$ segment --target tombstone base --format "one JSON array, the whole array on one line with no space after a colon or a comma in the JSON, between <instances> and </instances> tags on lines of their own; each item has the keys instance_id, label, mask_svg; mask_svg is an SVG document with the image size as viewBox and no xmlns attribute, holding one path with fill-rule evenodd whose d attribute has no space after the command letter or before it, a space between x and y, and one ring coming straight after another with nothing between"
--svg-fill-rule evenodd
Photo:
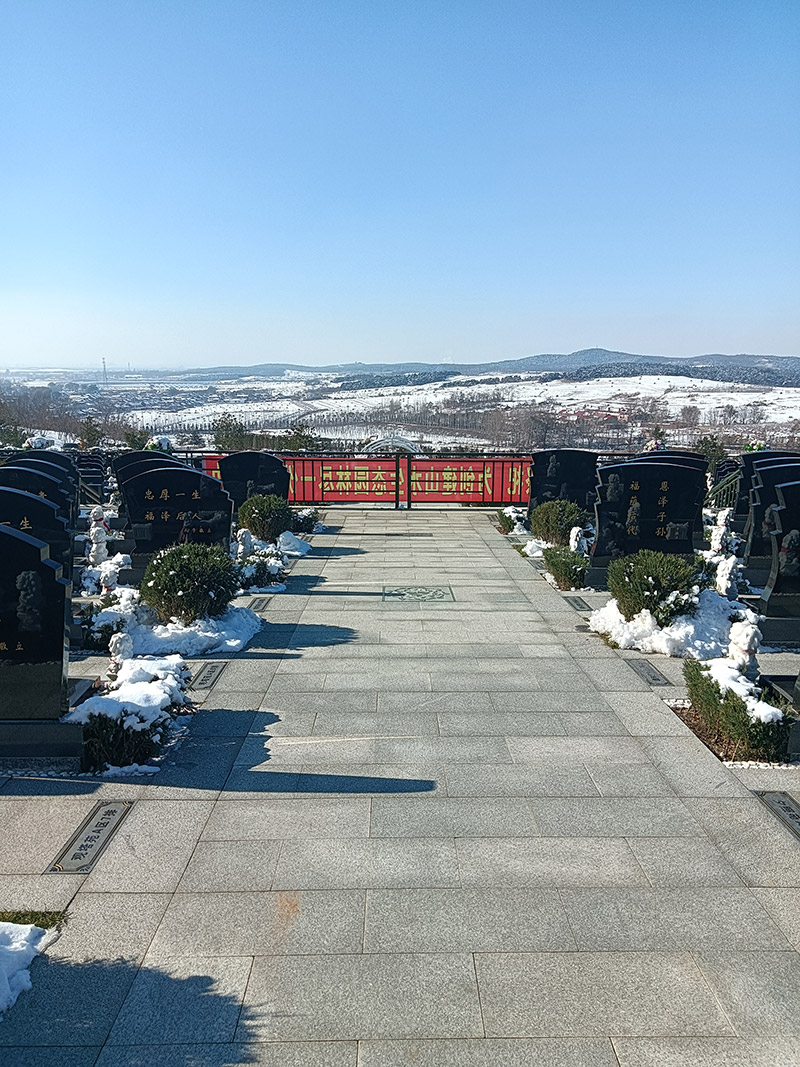
<instances>
[{"instance_id":1,"label":"tombstone base","mask_svg":"<svg viewBox=\"0 0 800 1067\"><path fill-rule=\"evenodd\" d=\"M590 566L587 571L584 580L584 586L600 591L606 591L608 587L607 584L607 578L608 572L606 567L594 566Z\"/></svg>"},{"instance_id":2,"label":"tombstone base","mask_svg":"<svg viewBox=\"0 0 800 1067\"><path fill-rule=\"evenodd\" d=\"M6 760L33 757L69 757L79 760L83 759L83 728L81 724L47 720L2 720L0 724L0 757Z\"/></svg>"},{"instance_id":3,"label":"tombstone base","mask_svg":"<svg viewBox=\"0 0 800 1067\"><path fill-rule=\"evenodd\" d=\"M795 647L800 647L800 617L780 617L770 616L762 618L758 625L762 635L763 646L785 645Z\"/></svg>"}]
</instances>

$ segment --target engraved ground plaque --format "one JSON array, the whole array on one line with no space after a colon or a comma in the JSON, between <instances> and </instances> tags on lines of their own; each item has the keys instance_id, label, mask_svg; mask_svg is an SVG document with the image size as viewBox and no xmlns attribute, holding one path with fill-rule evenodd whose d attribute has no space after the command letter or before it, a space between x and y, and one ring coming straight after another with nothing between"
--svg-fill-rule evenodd
<instances>
[{"instance_id":1,"label":"engraved ground plaque","mask_svg":"<svg viewBox=\"0 0 800 1067\"><path fill-rule=\"evenodd\" d=\"M533 568L542 572L545 568L543 561L535 559L528 558L528 561Z\"/></svg>"},{"instance_id":2,"label":"engraved ground plaque","mask_svg":"<svg viewBox=\"0 0 800 1067\"><path fill-rule=\"evenodd\" d=\"M790 794L780 791L756 791L756 796L771 809L784 825L788 827L796 836L800 837L800 807Z\"/></svg>"},{"instance_id":3,"label":"engraved ground plaque","mask_svg":"<svg viewBox=\"0 0 800 1067\"><path fill-rule=\"evenodd\" d=\"M134 801L107 801L98 803L87 816L45 873L71 873L82 874L90 872L108 845L133 805Z\"/></svg>"},{"instance_id":4,"label":"engraved ground plaque","mask_svg":"<svg viewBox=\"0 0 800 1067\"><path fill-rule=\"evenodd\" d=\"M575 630L579 632L590 632L590 628L588 624L579 624L575 626Z\"/></svg>"},{"instance_id":5,"label":"engraved ground plaque","mask_svg":"<svg viewBox=\"0 0 800 1067\"><path fill-rule=\"evenodd\" d=\"M206 690L211 689L221 675L228 662L208 662L198 666L196 670L192 669L192 681L189 688L193 690Z\"/></svg>"},{"instance_id":6,"label":"engraved ground plaque","mask_svg":"<svg viewBox=\"0 0 800 1067\"><path fill-rule=\"evenodd\" d=\"M270 601L271 597L267 596L259 596L250 601L249 608L258 613L266 610Z\"/></svg>"},{"instance_id":7,"label":"engraved ground plaque","mask_svg":"<svg viewBox=\"0 0 800 1067\"><path fill-rule=\"evenodd\" d=\"M424 538L431 538L435 536L431 533L413 532L387 532L383 535L389 537L401 537Z\"/></svg>"},{"instance_id":8,"label":"engraved ground plaque","mask_svg":"<svg viewBox=\"0 0 800 1067\"><path fill-rule=\"evenodd\" d=\"M589 605L582 597L576 596L568 596L563 599L573 608L580 611L591 610Z\"/></svg>"},{"instance_id":9,"label":"engraved ground plaque","mask_svg":"<svg viewBox=\"0 0 800 1067\"><path fill-rule=\"evenodd\" d=\"M631 659L626 661L632 669L645 681L652 686L669 686L674 684L647 660L639 660Z\"/></svg>"},{"instance_id":10,"label":"engraved ground plaque","mask_svg":"<svg viewBox=\"0 0 800 1067\"><path fill-rule=\"evenodd\" d=\"M454 597L451 588L447 586L407 586L383 587L383 600L428 602L437 601L453 601Z\"/></svg>"}]
</instances>

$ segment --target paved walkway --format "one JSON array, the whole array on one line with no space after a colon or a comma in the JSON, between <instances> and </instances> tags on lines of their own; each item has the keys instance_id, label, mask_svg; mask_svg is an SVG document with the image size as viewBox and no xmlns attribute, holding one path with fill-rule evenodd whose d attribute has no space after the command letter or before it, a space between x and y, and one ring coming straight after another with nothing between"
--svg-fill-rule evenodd
<instances>
[{"instance_id":1,"label":"paved walkway","mask_svg":"<svg viewBox=\"0 0 800 1067\"><path fill-rule=\"evenodd\" d=\"M177 758L152 784L12 778L0 786L0 907L70 907L65 934L33 968L33 985L0 1025L3 1067L219 1067L242 1064L284 1067L798 1067L800 1057L800 845L750 791L765 787L797 790L796 772L729 772L664 707L669 688L653 689L630 667L637 654L620 654L578 627L585 621L492 526L486 513L464 509L438 512L329 511L330 534L315 537L315 553L294 568L289 593L272 598L264 632L222 672ZM135 809L93 872L85 877L40 874L99 797L137 799ZM382 599L383 587L440 587L444 599ZM679 684L680 663L654 658L660 670Z\"/></svg>"}]
</instances>

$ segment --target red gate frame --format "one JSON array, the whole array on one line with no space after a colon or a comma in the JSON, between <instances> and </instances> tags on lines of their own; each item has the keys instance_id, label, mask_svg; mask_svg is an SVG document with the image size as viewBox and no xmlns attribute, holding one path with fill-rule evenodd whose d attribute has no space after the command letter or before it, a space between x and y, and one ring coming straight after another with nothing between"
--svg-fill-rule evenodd
<instances>
[{"instance_id":1,"label":"red gate frame","mask_svg":"<svg viewBox=\"0 0 800 1067\"><path fill-rule=\"evenodd\" d=\"M433 458L406 456L361 458L354 456L327 457L278 455L290 472L289 502L298 504L391 503L396 508L439 503L470 503L488 506L527 505L529 501L532 456L476 457L451 457ZM220 478L219 465L220 454L204 454L203 468L207 474Z\"/></svg>"}]
</instances>

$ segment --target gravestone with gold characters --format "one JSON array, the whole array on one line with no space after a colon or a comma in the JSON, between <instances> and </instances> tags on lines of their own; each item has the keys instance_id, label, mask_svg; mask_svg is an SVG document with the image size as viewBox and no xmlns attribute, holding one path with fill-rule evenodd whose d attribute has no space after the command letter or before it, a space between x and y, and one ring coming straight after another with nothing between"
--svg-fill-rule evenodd
<instances>
[{"instance_id":1,"label":"gravestone with gold characters","mask_svg":"<svg viewBox=\"0 0 800 1067\"><path fill-rule=\"evenodd\" d=\"M232 500L218 480L185 465L169 465L149 468L119 482L126 508L131 534L135 541L137 554L149 554L167 546L181 542L227 544L230 537L232 514Z\"/></svg>"},{"instance_id":2,"label":"gravestone with gold characters","mask_svg":"<svg viewBox=\"0 0 800 1067\"><path fill-rule=\"evenodd\" d=\"M56 504L35 494L12 488L0 486L0 525L8 526L46 542L50 549L50 557L61 565L64 577L71 581L74 549L73 532Z\"/></svg>"},{"instance_id":3,"label":"gravestone with gold characters","mask_svg":"<svg viewBox=\"0 0 800 1067\"><path fill-rule=\"evenodd\" d=\"M597 534L592 555L592 568L604 568L612 560L646 549L673 554L692 556L694 536L705 493L705 470L700 466L638 459L630 462L605 465L598 469L599 480L595 510Z\"/></svg>"}]
</instances>

